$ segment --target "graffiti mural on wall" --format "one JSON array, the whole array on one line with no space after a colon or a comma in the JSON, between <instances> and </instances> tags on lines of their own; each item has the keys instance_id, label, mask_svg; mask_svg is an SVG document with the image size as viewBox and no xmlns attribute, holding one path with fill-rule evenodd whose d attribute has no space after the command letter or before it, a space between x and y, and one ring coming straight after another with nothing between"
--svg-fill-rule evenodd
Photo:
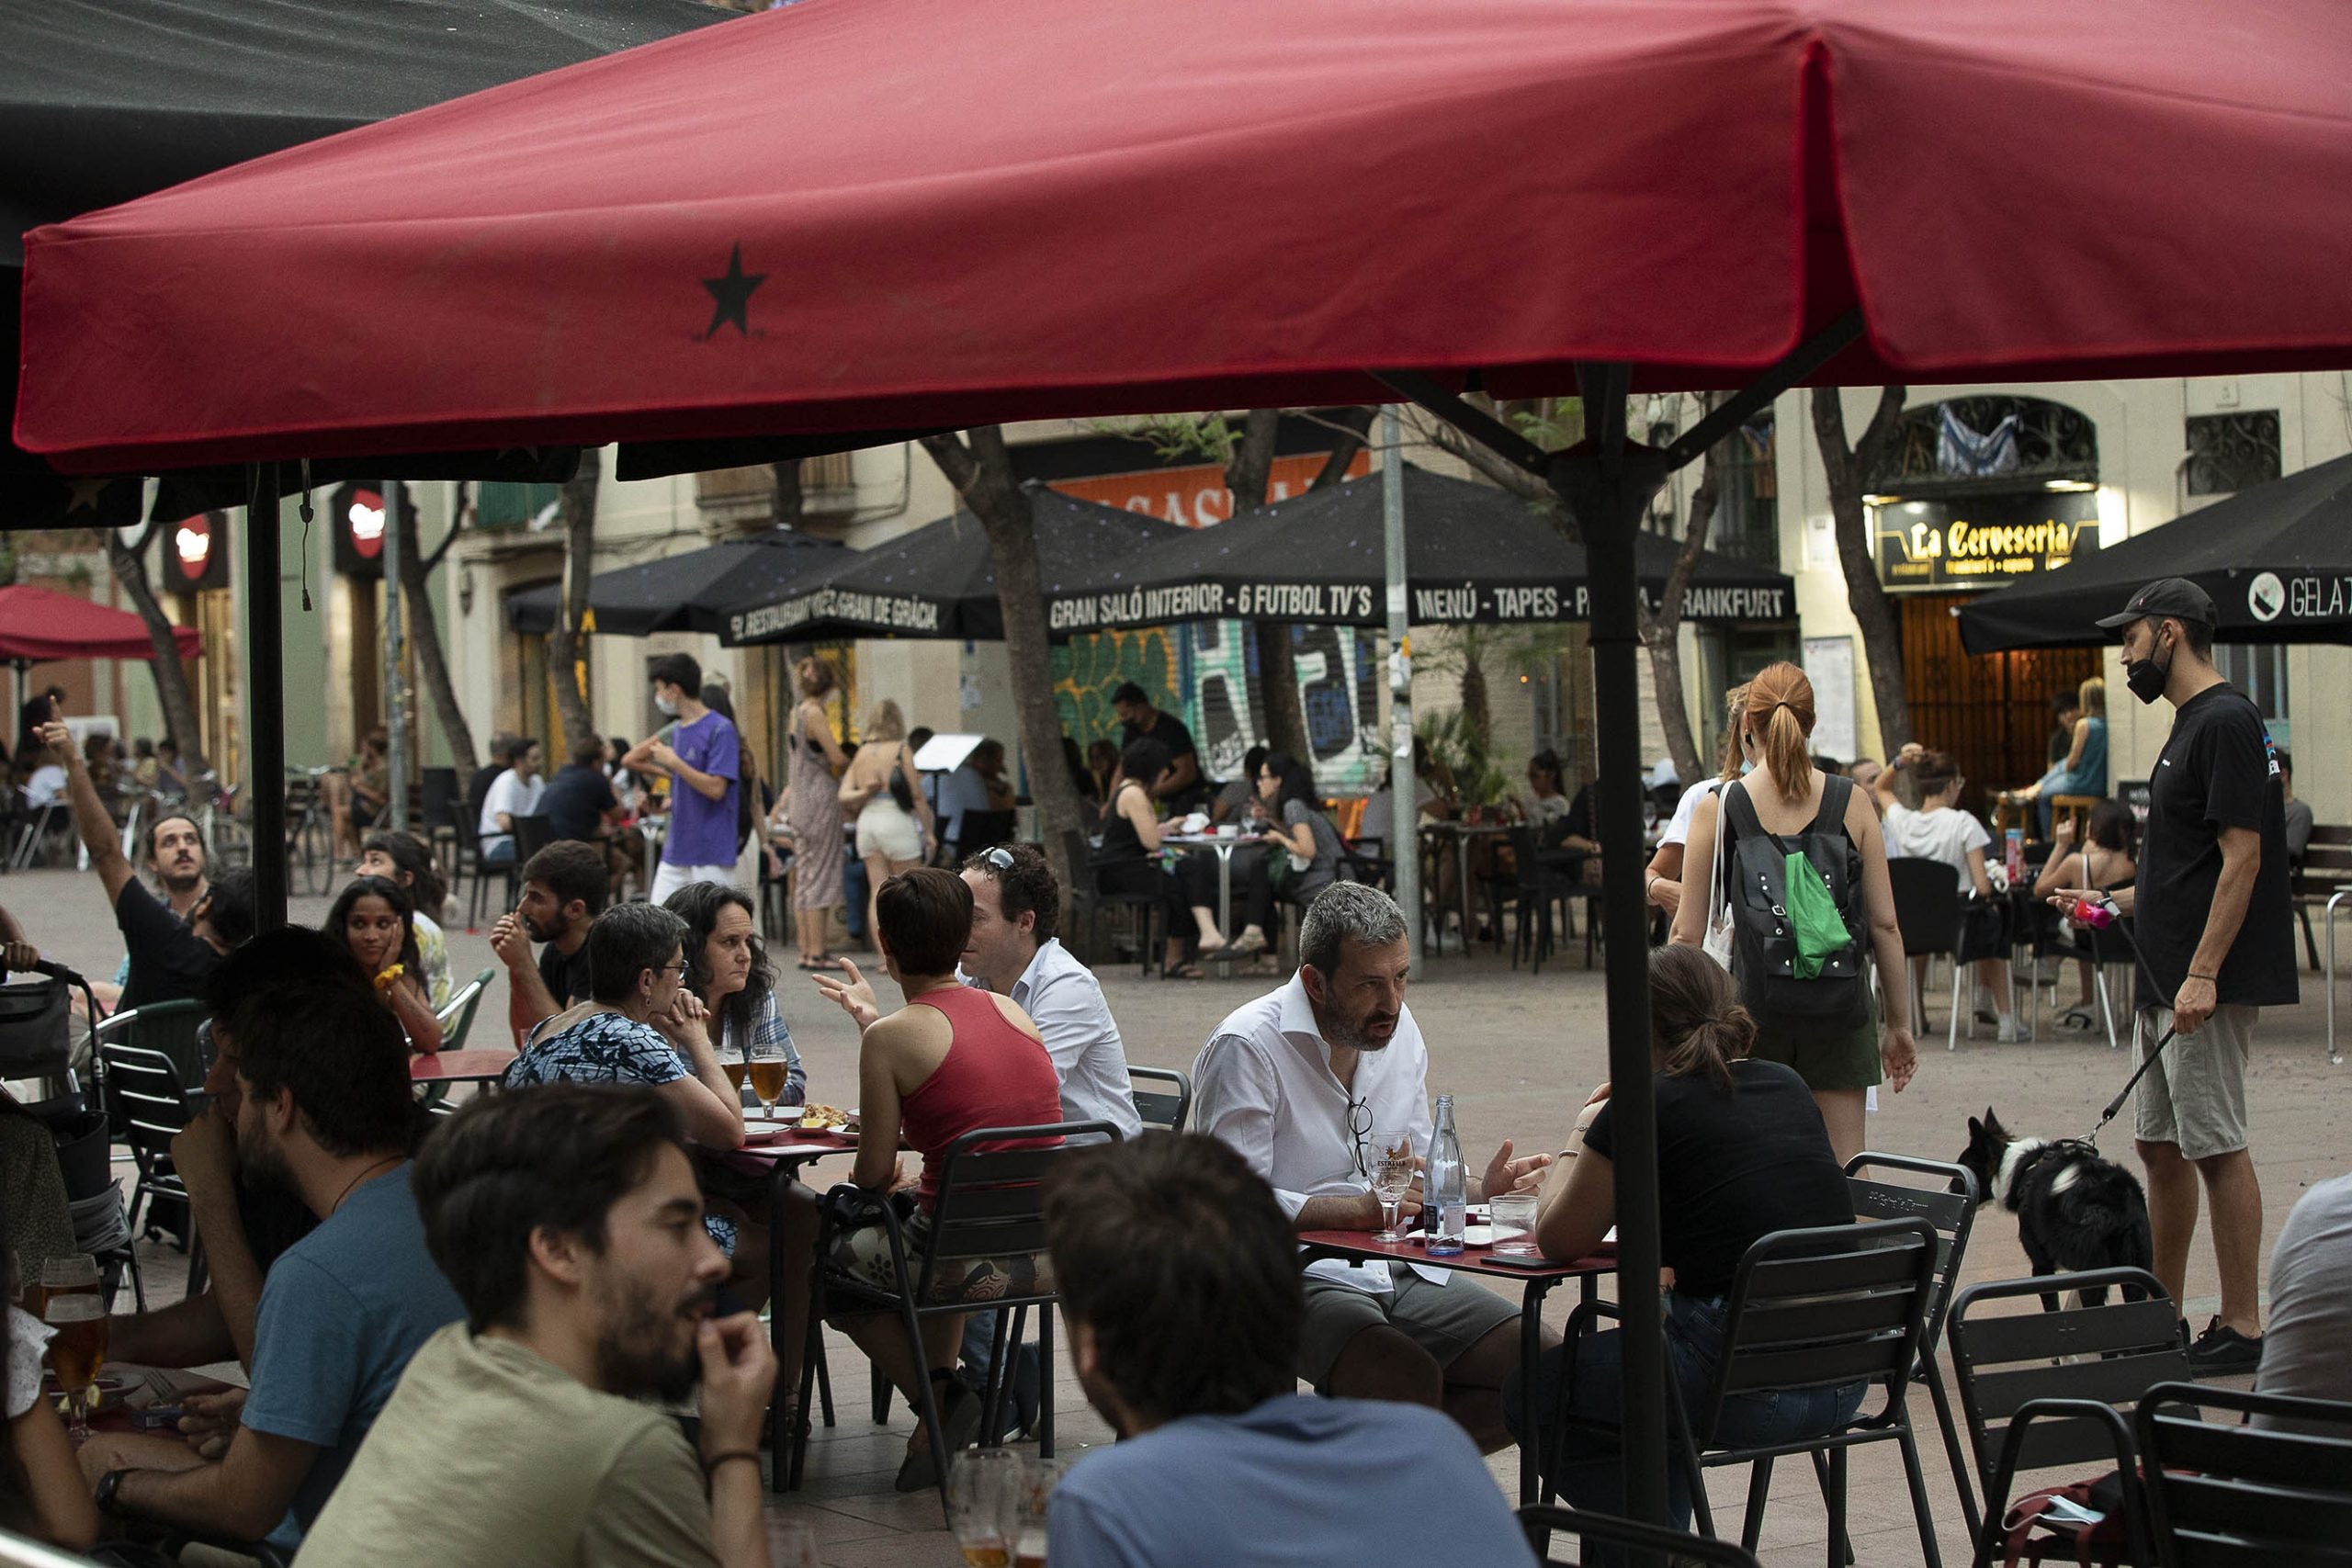
<instances>
[{"instance_id":1,"label":"graffiti mural on wall","mask_svg":"<svg viewBox=\"0 0 2352 1568\"><path fill-rule=\"evenodd\" d=\"M1177 694L1182 673L1177 645L1183 628L1147 627L1075 637L1053 650L1056 699L1065 730L1083 748L1095 739L1120 739L1120 728L1112 705L1113 694L1121 684L1132 682L1144 689L1159 707L1189 717Z\"/></svg>"}]
</instances>

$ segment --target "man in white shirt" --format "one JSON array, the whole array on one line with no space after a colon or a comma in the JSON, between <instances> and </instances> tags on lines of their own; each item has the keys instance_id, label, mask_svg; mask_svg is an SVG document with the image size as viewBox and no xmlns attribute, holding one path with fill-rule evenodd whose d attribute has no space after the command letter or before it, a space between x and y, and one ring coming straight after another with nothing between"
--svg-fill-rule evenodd
<instances>
[{"instance_id":1,"label":"man in white shirt","mask_svg":"<svg viewBox=\"0 0 2352 1568\"><path fill-rule=\"evenodd\" d=\"M1382 1210L1368 1183L1375 1134L1400 1131L1419 1149L1430 1138L1426 1044L1403 999L1408 964L1404 916L1393 901L1370 886L1339 881L1318 893L1301 922L1299 971L1288 985L1235 1011L1216 1030L1194 1065L1196 1128L1230 1145L1270 1186L1297 1231L1379 1229ZM1509 1443L1499 1392L1520 1352L1516 1308L1476 1281L1423 1264L1320 1262L1306 1268L1307 1314L1300 1347L1298 1375L1330 1395L1416 1402L1445 1410L1488 1452ZM1514 1159L1507 1139L1469 1194L1535 1190L1549 1155ZM1418 1212L1418 1189L1402 1206L1408 1216Z\"/></svg>"},{"instance_id":2,"label":"man in white shirt","mask_svg":"<svg viewBox=\"0 0 2352 1568\"><path fill-rule=\"evenodd\" d=\"M513 863L517 850L514 837L514 818L535 812L545 784L539 775L542 753L538 741L519 738L509 744L506 769L494 779L486 796L478 827L481 859L485 866L503 866Z\"/></svg>"}]
</instances>

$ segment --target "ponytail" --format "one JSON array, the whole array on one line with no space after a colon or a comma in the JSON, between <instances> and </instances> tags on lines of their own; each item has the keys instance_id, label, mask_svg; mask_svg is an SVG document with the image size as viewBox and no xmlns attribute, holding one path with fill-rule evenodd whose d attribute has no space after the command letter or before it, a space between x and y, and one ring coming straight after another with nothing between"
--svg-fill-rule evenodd
<instances>
[{"instance_id":1,"label":"ponytail","mask_svg":"<svg viewBox=\"0 0 2352 1568\"><path fill-rule=\"evenodd\" d=\"M1728 1089L1732 1086L1731 1063L1747 1058L1758 1034L1754 1017L1735 999L1729 976L1698 947L1677 944L1653 952L1650 965L1650 996L1653 1018L1653 1056L1657 1070L1670 1078L1703 1075L1718 1088Z\"/></svg>"},{"instance_id":2,"label":"ponytail","mask_svg":"<svg viewBox=\"0 0 2352 1568\"><path fill-rule=\"evenodd\" d=\"M1809 752L1809 739L1815 724L1815 694L1811 682L1798 666L1783 660L1769 667L1749 683L1744 718L1748 729L1757 736L1762 755L1761 763L1785 800L1801 801L1808 790L1814 770Z\"/></svg>"}]
</instances>

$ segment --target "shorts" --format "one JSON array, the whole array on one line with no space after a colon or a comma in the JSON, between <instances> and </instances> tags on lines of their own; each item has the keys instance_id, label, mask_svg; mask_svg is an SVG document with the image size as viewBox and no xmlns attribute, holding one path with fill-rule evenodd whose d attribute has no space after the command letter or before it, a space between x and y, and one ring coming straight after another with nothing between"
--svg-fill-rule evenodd
<instances>
[{"instance_id":1,"label":"shorts","mask_svg":"<svg viewBox=\"0 0 2352 1568\"><path fill-rule=\"evenodd\" d=\"M879 854L893 862L919 861L922 858L923 843L920 824L915 818L886 795L869 801L857 817L855 830L856 850L861 858Z\"/></svg>"},{"instance_id":2,"label":"shorts","mask_svg":"<svg viewBox=\"0 0 2352 1568\"><path fill-rule=\"evenodd\" d=\"M1048 1256L1043 1253L1009 1258L958 1258L936 1264L925 1305L966 1301L981 1307L1001 1299L1053 1292L1055 1281ZM878 1218L840 1234L827 1260L833 1272L870 1290L896 1294L900 1287L887 1226ZM920 1255L929 1234L929 1215L907 1200L893 1197L900 1212L902 1234L909 1262L920 1271Z\"/></svg>"},{"instance_id":3,"label":"shorts","mask_svg":"<svg viewBox=\"0 0 2352 1568\"><path fill-rule=\"evenodd\" d=\"M736 868L732 864L718 865L686 865L674 863L664 860L658 868L648 897L654 904L663 904L671 895L690 885L708 882L729 886L735 884Z\"/></svg>"},{"instance_id":4,"label":"shorts","mask_svg":"<svg viewBox=\"0 0 2352 1568\"><path fill-rule=\"evenodd\" d=\"M1760 1027L1749 1056L1753 1059L1780 1063L1792 1068L1815 1091L1862 1090L1878 1085L1883 1077L1877 1023L1874 1019L1849 1031L1839 1032L1800 1032L1770 1027Z\"/></svg>"},{"instance_id":5,"label":"shorts","mask_svg":"<svg viewBox=\"0 0 2352 1568\"><path fill-rule=\"evenodd\" d=\"M1303 1280L1307 1305L1296 1364L1299 1376L1321 1392L1327 1387L1330 1372L1347 1345L1363 1329L1385 1325L1398 1330L1432 1356L1443 1369L1495 1329L1520 1318L1519 1309L1467 1275L1456 1275L1442 1286L1427 1281L1403 1263L1391 1263L1392 1291L1378 1295L1309 1275Z\"/></svg>"},{"instance_id":6,"label":"shorts","mask_svg":"<svg viewBox=\"0 0 2352 1568\"><path fill-rule=\"evenodd\" d=\"M2221 1005L2193 1036L2174 1038L2135 1090L2134 1136L2142 1142L2175 1144L2185 1159L2199 1160L2248 1147L2245 1083L2252 1032L2260 1010L2254 1006ZM2135 1068L2172 1021L2170 1009L2143 1009L2134 1017L2133 1058Z\"/></svg>"}]
</instances>

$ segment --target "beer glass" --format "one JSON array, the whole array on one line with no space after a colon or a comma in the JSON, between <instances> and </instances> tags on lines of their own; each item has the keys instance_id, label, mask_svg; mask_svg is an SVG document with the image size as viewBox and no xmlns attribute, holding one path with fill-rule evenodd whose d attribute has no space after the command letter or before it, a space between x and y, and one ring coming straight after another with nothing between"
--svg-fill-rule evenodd
<instances>
[{"instance_id":1,"label":"beer glass","mask_svg":"<svg viewBox=\"0 0 2352 1568\"><path fill-rule=\"evenodd\" d=\"M1023 1462L1020 1492L1009 1512L1008 1534L1012 1547L1012 1568L1046 1568L1047 1561L1047 1525L1051 1493L1062 1477L1064 1466L1058 1460L1041 1458L1029 1458Z\"/></svg>"},{"instance_id":2,"label":"beer glass","mask_svg":"<svg viewBox=\"0 0 2352 1568\"><path fill-rule=\"evenodd\" d=\"M739 1102L746 1081L750 1065L747 1056L739 1055L735 1060L721 1060L722 1068L734 1089Z\"/></svg>"},{"instance_id":3,"label":"beer glass","mask_svg":"<svg viewBox=\"0 0 2352 1568\"><path fill-rule=\"evenodd\" d=\"M765 1115L773 1120L776 1103L788 1085L789 1065L780 1042L748 1045L746 1052L749 1080Z\"/></svg>"},{"instance_id":4,"label":"beer glass","mask_svg":"<svg viewBox=\"0 0 2352 1568\"><path fill-rule=\"evenodd\" d=\"M76 1444L88 1439L87 1419L89 1397L107 1353L107 1321L96 1259L79 1255L46 1259L42 1267L42 1320L56 1330L49 1348L51 1364L69 1403L69 1434Z\"/></svg>"},{"instance_id":5,"label":"beer glass","mask_svg":"<svg viewBox=\"0 0 2352 1568\"><path fill-rule=\"evenodd\" d=\"M1010 1568L1012 1555L1012 1526L1023 1487L1022 1457L1002 1448L976 1450L955 1458L948 1482L948 1510L951 1526L967 1568Z\"/></svg>"}]
</instances>

